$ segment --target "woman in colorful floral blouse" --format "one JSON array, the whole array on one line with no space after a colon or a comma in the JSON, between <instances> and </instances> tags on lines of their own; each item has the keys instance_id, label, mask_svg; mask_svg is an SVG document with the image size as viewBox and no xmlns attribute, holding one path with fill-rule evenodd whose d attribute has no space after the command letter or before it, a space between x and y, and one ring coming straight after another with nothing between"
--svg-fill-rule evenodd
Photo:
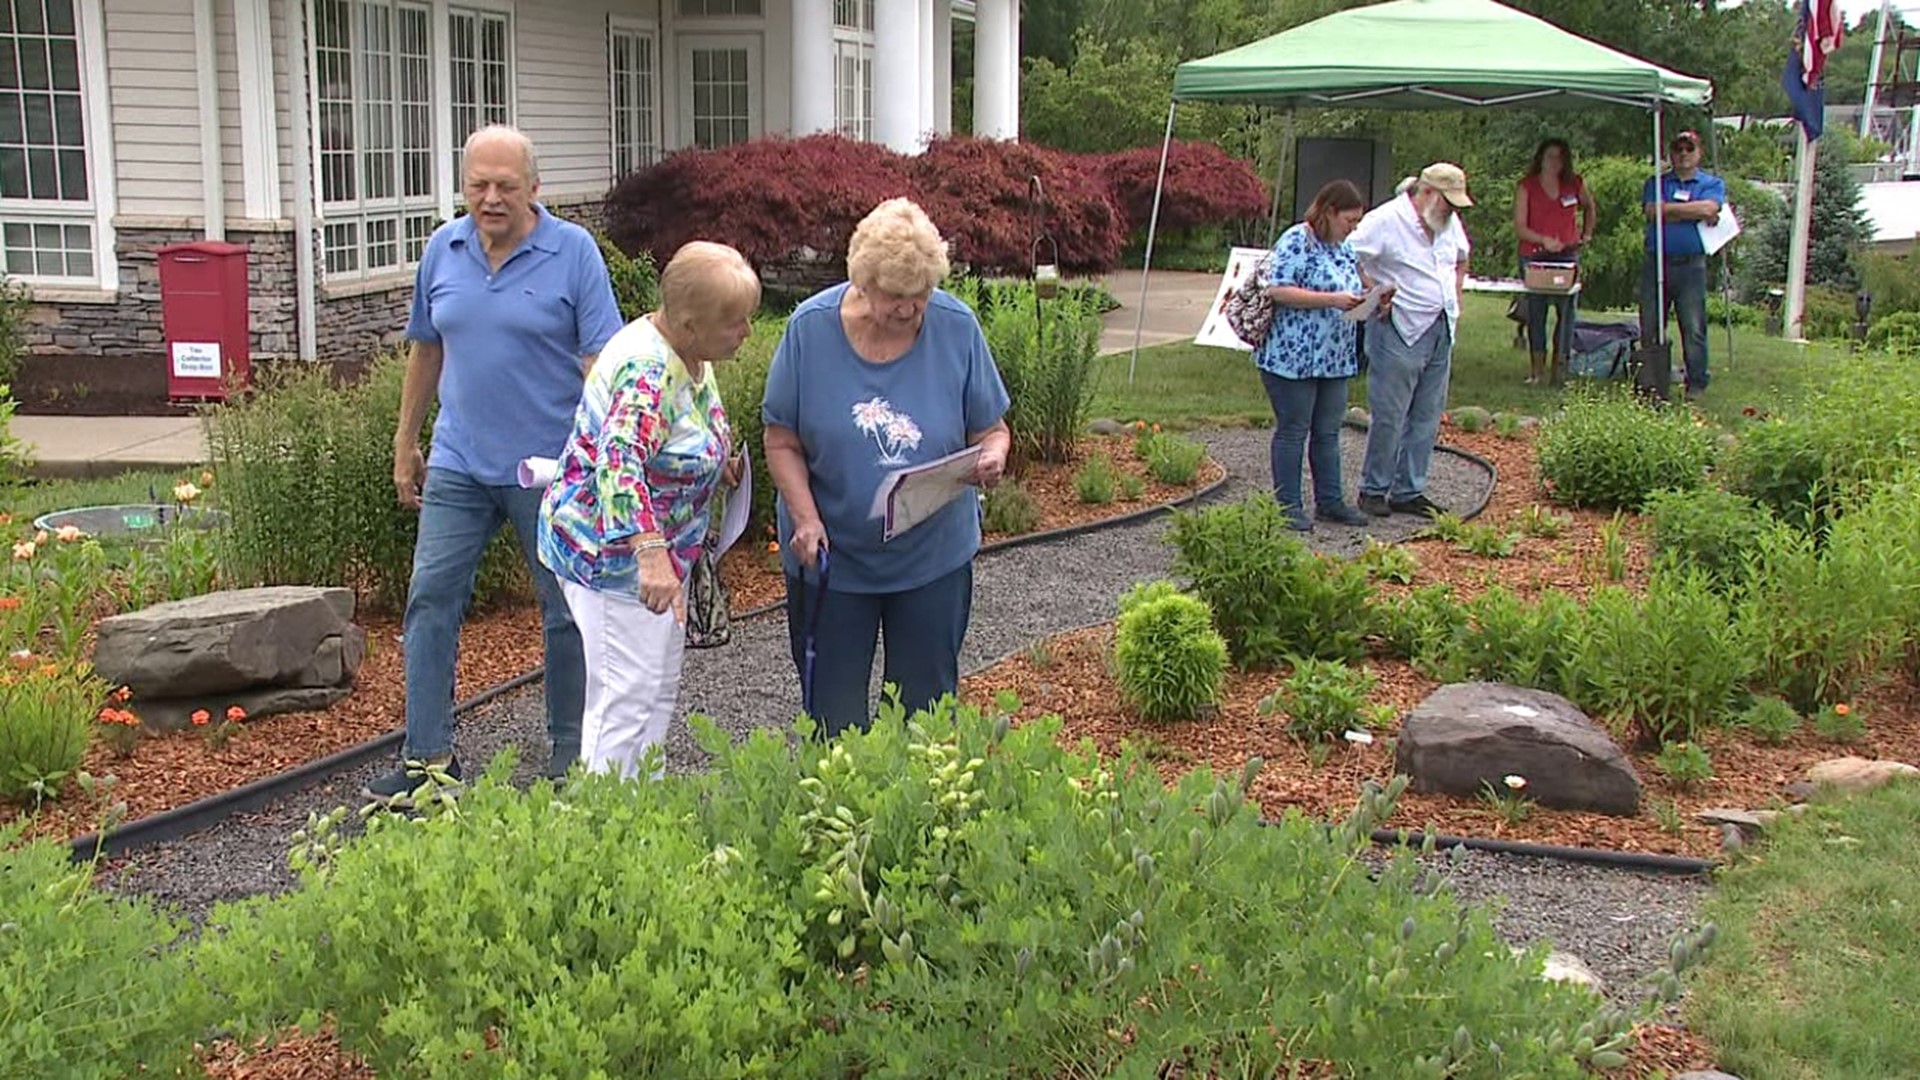
<instances>
[{"instance_id":1,"label":"woman in colorful floral blouse","mask_svg":"<svg viewBox=\"0 0 1920 1080\"><path fill-rule=\"evenodd\" d=\"M1348 380L1358 372L1357 327L1342 315L1363 301L1363 280L1346 240L1367 210L1364 199L1353 183L1337 179L1319 189L1303 221L1282 234L1267 262L1263 283L1276 306L1271 329L1253 354L1277 420L1270 450L1275 496L1297 531L1312 531L1314 519L1350 526L1367 525L1369 518L1344 500L1340 432L1348 400ZM1315 498L1314 517L1307 516L1302 490L1303 455L1311 467Z\"/></svg>"},{"instance_id":2,"label":"woman in colorful floral blouse","mask_svg":"<svg viewBox=\"0 0 1920 1080\"><path fill-rule=\"evenodd\" d=\"M573 431L541 508L541 562L556 574L581 634L587 671L581 759L589 770L634 777L647 750L663 742L675 707L684 649L685 579L708 532L713 496L721 482L737 483L739 463L710 363L731 357L748 336L761 292L757 276L737 250L718 244L694 241L679 249L660 277L660 309L631 323L609 340L589 375Z\"/></svg>"}]
</instances>

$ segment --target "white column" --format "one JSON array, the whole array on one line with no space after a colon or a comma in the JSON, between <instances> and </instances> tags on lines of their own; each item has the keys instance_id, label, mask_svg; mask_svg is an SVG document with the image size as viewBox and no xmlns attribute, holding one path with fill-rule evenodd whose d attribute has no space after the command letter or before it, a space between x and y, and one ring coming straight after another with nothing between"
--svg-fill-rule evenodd
<instances>
[{"instance_id":1,"label":"white column","mask_svg":"<svg viewBox=\"0 0 1920 1080\"><path fill-rule=\"evenodd\" d=\"M974 134L985 138L1008 139L1017 137L1017 0L976 0L975 37Z\"/></svg>"},{"instance_id":2,"label":"white column","mask_svg":"<svg viewBox=\"0 0 1920 1080\"><path fill-rule=\"evenodd\" d=\"M920 77L918 81L920 121L917 128L923 137L934 131L934 100L933 83L934 39L933 12L939 0L914 0L918 7L920 58Z\"/></svg>"},{"instance_id":3,"label":"white column","mask_svg":"<svg viewBox=\"0 0 1920 1080\"><path fill-rule=\"evenodd\" d=\"M875 42L873 68L874 92L873 140L900 152L913 153L921 148L921 79L920 4L912 0L887 0L875 4Z\"/></svg>"},{"instance_id":4,"label":"white column","mask_svg":"<svg viewBox=\"0 0 1920 1080\"><path fill-rule=\"evenodd\" d=\"M241 160L243 167L246 216L255 219L275 219L281 215L279 152L275 107L276 80L269 0L235 0L234 9L241 123Z\"/></svg>"},{"instance_id":5,"label":"white column","mask_svg":"<svg viewBox=\"0 0 1920 1080\"><path fill-rule=\"evenodd\" d=\"M931 128L937 135L951 134L952 122L953 69L952 0L933 0L932 25L933 38L930 79L933 101Z\"/></svg>"},{"instance_id":6,"label":"white column","mask_svg":"<svg viewBox=\"0 0 1920 1080\"><path fill-rule=\"evenodd\" d=\"M791 107L791 133L797 137L836 129L833 25L833 0L793 0L792 14Z\"/></svg>"},{"instance_id":7,"label":"white column","mask_svg":"<svg viewBox=\"0 0 1920 1080\"><path fill-rule=\"evenodd\" d=\"M225 191L219 109L219 88L216 63L214 6L212 0L194 0L193 21L196 40L196 61L201 74L197 81L201 143L201 184L203 199L203 228L205 239L225 240Z\"/></svg>"}]
</instances>

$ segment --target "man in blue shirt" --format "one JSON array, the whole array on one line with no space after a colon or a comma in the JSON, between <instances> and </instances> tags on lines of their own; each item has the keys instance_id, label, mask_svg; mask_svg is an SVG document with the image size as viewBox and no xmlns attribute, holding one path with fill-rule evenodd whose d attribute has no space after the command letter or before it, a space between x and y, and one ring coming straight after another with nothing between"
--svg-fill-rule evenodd
<instances>
[{"instance_id":1,"label":"man in blue shirt","mask_svg":"<svg viewBox=\"0 0 1920 1080\"><path fill-rule=\"evenodd\" d=\"M395 442L394 482L399 503L420 513L418 536L404 622L406 741L401 768L368 784L366 795L399 806L421 782L420 762L461 777L453 746L453 694L459 634L482 554L503 525L512 522L542 607L550 775L563 775L579 753L585 674L580 638L554 576L540 565L536 545L540 491L523 489L517 481L517 463L526 456L557 457L570 434L588 366L623 323L598 244L585 229L553 217L538 202L538 164L531 141L512 127L490 126L475 133L465 145L463 185L468 214L438 228L421 257L406 335L411 345ZM440 404L427 457L420 450L420 430L436 393Z\"/></svg>"},{"instance_id":2,"label":"man in blue shirt","mask_svg":"<svg viewBox=\"0 0 1920 1080\"><path fill-rule=\"evenodd\" d=\"M1686 398L1695 400L1705 391L1708 383L1708 341L1706 308L1708 258L1698 226L1716 222L1727 199L1723 180L1700 169L1701 145L1697 132L1680 132L1669 144L1671 170L1646 182L1643 193L1646 256L1640 282L1640 321L1643 342L1651 344L1665 321L1667 308L1673 308L1679 325L1686 371ZM1659 287L1656 277L1656 181L1663 201L1665 277L1665 297L1655 298ZM1655 386L1667 385L1667 373L1658 372Z\"/></svg>"}]
</instances>

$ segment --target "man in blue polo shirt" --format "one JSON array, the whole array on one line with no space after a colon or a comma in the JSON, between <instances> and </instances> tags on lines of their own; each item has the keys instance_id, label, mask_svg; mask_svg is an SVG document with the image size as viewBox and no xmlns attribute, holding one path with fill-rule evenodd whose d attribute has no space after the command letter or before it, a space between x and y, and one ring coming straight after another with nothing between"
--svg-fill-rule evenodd
<instances>
[{"instance_id":1,"label":"man in blue polo shirt","mask_svg":"<svg viewBox=\"0 0 1920 1080\"><path fill-rule=\"evenodd\" d=\"M417 763L432 764L459 779L452 710L459 633L484 548L511 521L525 555L543 613L550 776L563 775L579 753L585 677L580 638L554 576L538 562L536 530L541 491L520 488L517 463L527 456L557 457L570 432L589 365L623 323L597 243L585 229L552 216L538 202L538 164L531 141L512 127L492 126L476 132L465 145L463 186L468 214L438 228L421 257L406 335L411 346L395 443L394 483L400 504L419 511L418 537L404 621L406 740L401 768L368 784L366 795L400 806L422 781ZM419 434L436 393L440 404L428 457L420 453Z\"/></svg>"},{"instance_id":2,"label":"man in blue polo shirt","mask_svg":"<svg viewBox=\"0 0 1920 1080\"><path fill-rule=\"evenodd\" d=\"M1698 134L1683 130L1669 143L1670 171L1646 182L1643 193L1646 256L1640 281L1640 321L1643 342L1652 344L1671 306L1678 321L1686 371L1686 399L1695 400L1705 391L1709 380L1706 302L1708 258L1698 226L1717 222L1727 197L1723 180L1700 169L1701 146ZM1660 185L1664 219L1665 296L1656 300L1656 180ZM1659 372L1655 386L1667 385L1667 372Z\"/></svg>"}]
</instances>

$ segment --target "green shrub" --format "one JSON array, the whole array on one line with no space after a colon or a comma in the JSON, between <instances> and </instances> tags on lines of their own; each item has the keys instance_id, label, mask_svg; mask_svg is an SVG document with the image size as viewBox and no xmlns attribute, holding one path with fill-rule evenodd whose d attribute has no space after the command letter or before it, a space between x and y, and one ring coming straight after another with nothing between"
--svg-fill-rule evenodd
<instances>
[{"instance_id":1,"label":"green shrub","mask_svg":"<svg viewBox=\"0 0 1920 1080\"><path fill-rule=\"evenodd\" d=\"M1690 489L1701 485L1713 456L1713 437L1680 409L1651 409L1622 395L1580 394L1571 396L1561 412L1543 423L1537 442L1539 472L1552 500L1566 506L1638 509L1650 494L1661 489Z\"/></svg>"},{"instance_id":2,"label":"green shrub","mask_svg":"<svg viewBox=\"0 0 1920 1080\"><path fill-rule=\"evenodd\" d=\"M11 396L11 386L0 382L0 502L11 502L12 497L26 482L33 458L30 446L12 434L11 426L19 403Z\"/></svg>"},{"instance_id":3,"label":"green shrub","mask_svg":"<svg viewBox=\"0 0 1920 1080\"><path fill-rule=\"evenodd\" d=\"M0 384L12 384L17 378L20 360L25 351L25 325L32 308L31 297L26 287L14 279L0 272Z\"/></svg>"},{"instance_id":4,"label":"green shrub","mask_svg":"<svg viewBox=\"0 0 1920 1080\"><path fill-rule=\"evenodd\" d=\"M1019 482L1003 481L985 493L983 508L983 527L988 533L1006 536L1017 536L1033 532L1039 525L1041 514L1039 506L1030 493Z\"/></svg>"},{"instance_id":5,"label":"green shrub","mask_svg":"<svg viewBox=\"0 0 1920 1080\"><path fill-rule=\"evenodd\" d=\"M105 701L107 687L85 670L69 664L46 664L0 677L0 801L36 806L43 800L57 798L75 776L86 752L94 718Z\"/></svg>"},{"instance_id":6,"label":"green shrub","mask_svg":"<svg viewBox=\"0 0 1920 1080\"><path fill-rule=\"evenodd\" d=\"M1725 588L1743 582L1749 558L1764 534L1775 526L1770 514L1749 498L1709 486L1687 491L1657 491L1646 503L1646 511L1652 522L1652 536L1655 558L1668 567L1697 569Z\"/></svg>"},{"instance_id":7,"label":"green shrub","mask_svg":"<svg viewBox=\"0 0 1920 1080\"><path fill-rule=\"evenodd\" d=\"M1464 620L1449 638L1442 639L1421 667L1449 681L1477 680L1503 682L1555 692L1563 692L1571 642L1578 632L1582 611L1577 601L1562 592L1547 592L1532 604L1495 585L1463 605Z\"/></svg>"},{"instance_id":8,"label":"green shrub","mask_svg":"<svg viewBox=\"0 0 1920 1080\"><path fill-rule=\"evenodd\" d=\"M784 319L756 319L751 334L732 359L716 365L716 374L737 449L749 452L752 459L752 506L746 539L752 541L769 536L775 521L776 491L766 461L761 407L765 394L765 384L772 357L785 326Z\"/></svg>"},{"instance_id":9,"label":"green shrub","mask_svg":"<svg viewBox=\"0 0 1920 1080\"><path fill-rule=\"evenodd\" d=\"M1655 759L1656 768L1674 785L1683 789L1691 789L1713 778L1715 774L1709 755L1705 749L1690 741L1664 743Z\"/></svg>"},{"instance_id":10,"label":"green shrub","mask_svg":"<svg viewBox=\"0 0 1920 1080\"><path fill-rule=\"evenodd\" d=\"M1205 445L1189 438L1168 433L1153 433L1139 440L1138 451L1155 480L1163 484L1181 486L1193 483L1206 456Z\"/></svg>"},{"instance_id":11,"label":"green shrub","mask_svg":"<svg viewBox=\"0 0 1920 1080\"><path fill-rule=\"evenodd\" d=\"M1782 527L1763 535L1752 561L1741 610L1759 655L1759 687L1784 698L1804 713L1815 712L1824 702L1849 700L1881 675L1901 656L1912 631L1906 620L1913 609L1911 567L1913 534L1891 534L1875 525L1888 519L1875 513L1855 522L1849 514L1837 519L1823 546L1808 534Z\"/></svg>"},{"instance_id":12,"label":"green shrub","mask_svg":"<svg viewBox=\"0 0 1920 1080\"><path fill-rule=\"evenodd\" d=\"M1740 716L1738 724L1759 740L1770 745L1781 745L1787 742L1802 725L1802 717L1794 708L1782 699L1770 696L1760 696Z\"/></svg>"},{"instance_id":13,"label":"green shrub","mask_svg":"<svg viewBox=\"0 0 1920 1080\"><path fill-rule=\"evenodd\" d=\"M411 573L418 515L396 503L393 482L393 446L406 361L399 353L376 358L363 381L353 386L335 386L324 364L278 369L252 395L220 405L210 413L213 466L223 509L230 515L223 555L229 579L238 584L310 584L354 587L372 606L397 611L403 602ZM487 548L475 592L476 604L531 595L521 549L508 528ZM424 451L434 423L431 412L421 434Z\"/></svg>"},{"instance_id":14,"label":"green shrub","mask_svg":"<svg viewBox=\"0 0 1920 1080\"><path fill-rule=\"evenodd\" d=\"M108 1080L140 1075L170 1076L189 1063L191 1048L207 1018L204 996L189 974L180 944L183 927L162 916L148 902L125 899L95 884L93 864L75 866L65 845L43 840L22 843L20 822L0 829L0 978L8 987L6 1004L0 1007L0 1058L10 1076Z\"/></svg>"},{"instance_id":15,"label":"green shrub","mask_svg":"<svg viewBox=\"0 0 1920 1080\"><path fill-rule=\"evenodd\" d=\"M1478 406L1462 406L1451 411L1450 418L1454 426L1467 433L1476 433L1487 430L1493 424L1493 416L1486 408Z\"/></svg>"},{"instance_id":16,"label":"green shrub","mask_svg":"<svg viewBox=\"0 0 1920 1080\"><path fill-rule=\"evenodd\" d=\"M1467 608L1455 598L1452 585L1434 584L1418 588L1403 597L1374 600L1370 612L1373 632L1380 640L1384 655L1410 661L1424 670L1430 670L1470 623Z\"/></svg>"},{"instance_id":17,"label":"green shrub","mask_svg":"<svg viewBox=\"0 0 1920 1080\"><path fill-rule=\"evenodd\" d=\"M1369 536L1356 560L1366 571L1370 579L1376 581L1387 581L1405 585L1411 585L1418 570L1417 559L1409 549L1398 545L1380 542Z\"/></svg>"},{"instance_id":18,"label":"green shrub","mask_svg":"<svg viewBox=\"0 0 1920 1080\"><path fill-rule=\"evenodd\" d=\"M1635 733L1648 745L1695 740L1700 732L1726 719L1755 670L1756 659L1746 625L1735 617L1730 601L1699 573L1661 572L1654 575L1643 598L1614 585L1596 590L1589 598L1570 645L1565 678L1566 695L1588 712L1604 718L1619 734Z\"/></svg>"},{"instance_id":19,"label":"green shrub","mask_svg":"<svg viewBox=\"0 0 1920 1080\"><path fill-rule=\"evenodd\" d=\"M1082 504L1102 505L1112 502L1115 496L1116 469L1110 457L1101 453L1091 458L1075 473L1074 482L1076 493Z\"/></svg>"},{"instance_id":20,"label":"green shrub","mask_svg":"<svg viewBox=\"0 0 1920 1080\"><path fill-rule=\"evenodd\" d=\"M1293 656L1348 660L1359 655L1369 624L1368 603L1372 590L1365 568L1349 561L1329 559L1312 552L1290 529L1285 511L1265 493L1242 502L1177 514L1169 535L1176 548L1175 571L1189 580L1196 594L1207 602L1237 664L1244 668L1270 667Z\"/></svg>"},{"instance_id":21,"label":"green shrub","mask_svg":"<svg viewBox=\"0 0 1920 1080\"><path fill-rule=\"evenodd\" d=\"M1117 602L1119 616L1124 616L1138 606L1174 596L1185 595L1174 582L1164 579L1148 582L1138 582L1122 593Z\"/></svg>"},{"instance_id":22,"label":"green shrub","mask_svg":"<svg viewBox=\"0 0 1920 1080\"><path fill-rule=\"evenodd\" d=\"M1160 721L1191 719L1204 707L1217 703L1228 660L1225 642L1211 625L1211 613L1204 602L1190 596L1175 594L1127 605L1116 627L1114 656L1118 686L1124 698L1146 719Z\"/></svg>"},{"instance_id":23,"label":"green shrub","mask_svg":"<svg viewBox=\"0 0 1920 1080\"><path fill-rule=\"evenodd\" d=\"M1871 349L1890 352L1910 359L1920 348L1920 311L1902 311L1876 319L1868 331L1867 346Z\"/></svg>"},{"instance_id":24,"label":"green shrub","mask_svg":"<svg viewBox=\"0 0 1920 1080\"><path fill-rule=\"evenodd\" d=\"M1816 426L1807 420L1776 418L1744 428L1722 466L1727 489L1770 509L1781 519L1803 529L1823 527L1831 512L1832 489L1829 478L1829 462Z\"/></svg>"},{"instance_id":25,"label":"green shrub","mask_svg":"<svg viewBox=\"0 0 1920 1080\"><path fill-rule=\"evenodd\" d=\"M595 234L622 317L629 323L659 307L658 274L652 254L644 248L632 256L626 255L603 234Z\"/></svg>"},{"instance_id":26,"label":"green shrub","mask_svg":"<svg viewBox=\"0 0 1920 1080\"><path fill-rule=\"evenodd\" d=\"M1338 740L1346 731L1363 729L1367 726L1363 712L1369 695L1377 684L1377 679L1369 670L1353 668L1338 660L1318 660L1303 657L1293 659L1291 672L1278 689L1259 705L1262 715L1284 714L1288 718L1286 728L1290 735L1301 742L1310 743Z\"/></svg>"},{"instance_id":27,"label":"green shrub","mask_svg":"<svg viewBox=\"0 0 1920 1080\"><path fill-rule=\"evenodd\" d=\"M991 282L967 278L948 282L949 290L973 307L980 318L987 341L1012 403L1006 417L1011 432L1015 464L1031 461L1069 462L1088 421L1096 385L1094 376L1102 324L1094 295L1075 291L1042 302L1038 319L1030 282Z\"/></svg>"},{"instance_id":28,"label":"green shrub","mask_svg":"<svg viewBox=\"0 0 1920 1080\"><path fill-rule=\"evenodd\" d=\"M1850 746L1863 740L1867 732L1864 718L1859 710L1846 703L1838 703L1821 708L1815 717L1815 730L1823 740Z\"/></svg>"},{"instance_id":29,"label":"green shrub","mask_svg":"<svg viewBox=\"0 0 1920 1080\"><path fill-rule=\"evenodd\" d=\"M343 1043L383 1075L538 1076L1023 1076L1156 1074L1173 1061L1191 1075L1272 1076L1302 1061L1330 1062L1357 1075L1576 1078L1624 1042L1629 1021L1578 990L1537 979L1542 949L1516 963L1481 910L1414 886L1420 867L1410 852L1376 865L1368 838L1404 785L1369 790L1362 810L1334 828L1294 815L1266 825L1245 800L1255 769L1227 779L1197 770L1171 786L1137 749L1106 763L1063 747L1053 719L1016 727L947 702L908 721L890 706L872 728L796 754L787 731L759 730L738 746L705 722L695 724L716 771L636 787L593 776L570 783L564 796L510 791L502 768L470 786L455 809L416 820L388 818L336 852L291 895L218 910L195 959L248 1036L305 1016L332 1015Z\"/></svg>"}]
</instances>

